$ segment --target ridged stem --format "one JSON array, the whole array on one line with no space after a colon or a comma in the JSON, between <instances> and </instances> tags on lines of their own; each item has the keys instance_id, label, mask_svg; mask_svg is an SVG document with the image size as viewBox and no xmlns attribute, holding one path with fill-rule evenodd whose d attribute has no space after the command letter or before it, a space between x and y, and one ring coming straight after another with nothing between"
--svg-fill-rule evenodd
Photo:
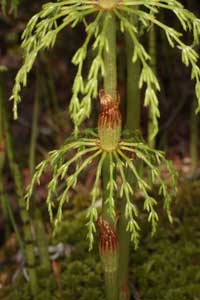
<instances>
[{"instance_id":1,"label":"ridged stem","mask_svg":"<svg viewBox=\"0 0 200 300\"><path fill-rule=\"evenodd\" d=\"M109 25L107 26L107 30L106 35L108 43L108 52L105 48L104 53L104 61L105 69L104 84L104 88L105 92L111 95L113 99L117 99L117 62L117 51L116 46L117 48L116 41L116 20L114 15L110 14L111 18L110 19Z\"/></svg>"},{"instance_id":2,"label":"ridged stem","mask_svg":"<svg viewBox=\"0 0 200 300\"><path fill-rule=\"evenodd\" d=\"M126 111L126 127L131 131L136 130L134 129L139 129L140 125L140 116L141 106L140 95L139 82L141 66L140 61L138 60L134 63L132 63L132 60L134 48L133 42L128 32L126 32L125 37L126 46L127 70L127 99L126 104L127 102ZM133 17L130 17L130 22L135 23L136 22Z\"/></svg>"},{"instance_id":3,"label":"ridged stem","mask_svg":"<svg viewBox=\"0 0 200 300\"><path fill-rule=\"evenodd\" d=\"M117 51L116 38L116 22L114 14L110 13L110 19L106 34L108 45L109 51L104 50L104 62L105 68L104 87L105 93L109 94L113 99L117 99L117 76L116 55ZM114 254L113 253L111 248L110 251L104 251L104 249L101 249L102 235L100 235L100 240L99 244L100 252L101 259L103 264L105 278L106 300L118 300L118 276L117 272L118 266L118 245L116 248ZM102 172L103 192L102 220L103 222L107 223L110 228L112 228L113 233L115 232L116 222L112 218L109 213L108 205L106 201L108 194L107 187L109 180L109 156L107 156L104 163ZM108 269L107 267L111 264L112 268ZM114 255L116 256L114 260L113 259Z\"/></svg>"},{"instance_id":4,"label":"ridged stem","mask_svg":"<svg viewBox=\"0 0 200 300\"><path fill-rule=\"evenodd\" d=\"M140 127L140 111L141 109L139 84L140 68L140 64L139 60L132 64L132 59L134 47L133 42L128 32L125 36L126 47L127 69L127 90L126 113L126 128L132 132ZM119 259L119 300L130 300L129 281L129 263L130 241L130 234L127 230L127 221L125 217L125 211L126 201L125 197L120 200L120 215L118 227L119 245L119 250L120 254ZM135 184L134 179L130 171L127 170L126 173L127 173L126 177L131 185L133 188ZM136 21L132 16L130 20L135 26Z\"/></svg>"}]
</instances>

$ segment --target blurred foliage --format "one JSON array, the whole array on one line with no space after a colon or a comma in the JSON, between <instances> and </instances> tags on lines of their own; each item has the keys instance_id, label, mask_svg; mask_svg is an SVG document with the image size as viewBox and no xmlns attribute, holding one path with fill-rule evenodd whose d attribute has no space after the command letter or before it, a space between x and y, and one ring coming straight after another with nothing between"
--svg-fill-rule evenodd
<instances>
[{"instance_id":1,"label":"blurred foliage","mask_svg":"<svg viewBox=\"0 0 200 300\"><path fill-rule=\"evenodd\" d=\"M1 6L2 11L4 15L9 14L14 14L16 16L18 8L18 7L20 4L22 0L1 0L0 6Z\"/></svg>"}]
</instances>

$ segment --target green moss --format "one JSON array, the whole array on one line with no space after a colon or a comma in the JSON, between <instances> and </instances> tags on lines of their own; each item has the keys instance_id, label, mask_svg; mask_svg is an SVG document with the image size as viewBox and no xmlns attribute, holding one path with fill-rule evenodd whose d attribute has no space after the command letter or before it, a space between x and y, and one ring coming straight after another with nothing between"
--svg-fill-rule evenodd
<instances>
[{"instance_id":1,"label":"green moss","mask_svg":"<svg viewBox=\"0 0 200 300\"><path fill-rule=\"evenodd\" d=\"M200 300L200 287L199 283L200 275L200 207L199 203L200 195L200 182L184 184L179 190L179 193L174 204L174 224L170 226L167 222L163 221L159 227L156 235L153 239L147 234L148 230L144 230L145 233L138 251L132 253L132 259L134 267L131 269L134 280L143 300Z\"/></svg>"},{"instance_id":2,"label":"green moss","mask_svg":"<svg viewBox=\"0 0 200 300\"><path fill-rule=\"evenodd\" d=\"M77 213L74 218L72 212L65 215L65 220L61 226L55 238L50 243L55 244L62 242L65 244L69 244L74 249L68 258L60 257L61 271L60 282L59 287L53 274L48 274L42 269L38 269L38 272L40 280L40 291L36 300L42 300L46 299L51 300L61 299L70 300L74 299L87 300L104 300L103 279L101 265L98 256L97 246L95 245L94 250L89 253L88 250L88 242L86 239L87 229L85 225L85 213ZM29 289L27 284L22 277L15 283L15 285L10 288L0 291L0 299L5 300L31 300Z\"/></svg>"},{"instance_id":3,"label":"green moss","mask_svg":"<svg viewBox=\"0 0 200 300\"><path fill-rule=\"evenodd\" d=\"M131 250L131 281L137 289L141 297L141 300L200 300L200 221L200 207L199 203L200 195L200 182L192 182L182 185L179 189L179 193L173 207L174 222L171 226L163 216L157 232L153 239L150 235L150 228L149 224L143 224L141 243L137 251ZM88 242L86 238L87 229L85 225L85 213L80 213L68 212L65 216L62 224L57 235L50 243L56 244L60 242L71 245L74 249L69 257L65 258L60 258L61 268L60 282L59 287L56 281L53 274L46 274L44 270L39 269L40 283L40 292L38 295L38 300L57 300L72 300L76 299L85 300L105 300L102 271L99 259L97 245L95 245L93 251L88 252ZM5 300L31 300L28 286L21 277L15 285L7 289L0 290L0 299Z\"/></svg>"}]
</instances>

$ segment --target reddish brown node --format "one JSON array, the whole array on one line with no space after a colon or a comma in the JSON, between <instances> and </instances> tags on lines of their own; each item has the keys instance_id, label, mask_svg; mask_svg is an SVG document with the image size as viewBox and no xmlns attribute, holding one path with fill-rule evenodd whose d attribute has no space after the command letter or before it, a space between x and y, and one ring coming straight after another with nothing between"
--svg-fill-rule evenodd
<instances>
[{"instance_id":1,"label":"reddish brown node","mask_svg":"<svg viewBox=\"0 0 200 300\"><path fill-rule=\"evenodd\" d=\"M107 94L104 90L100 90L99 94L100 102L100 113L99 118L98 125L100 128L106 126L110 128L121 127L121 114L119 108L120 102L120 98L119 93L116 100L113 99L111 95Z\"/></svg>"},{"instance_id":2,"label":"reddish brown node","mask_svg":"<svg viewBox=\"0 0 200 300\"><path fill-rule=\"evenodd\" d=\"M100 235L99 248L100 253L107 251L115 252L118 248L118 241L116 232L115 228L111 225L105 220L101 217L100 217L97 222L97 223L99 230Z\"/></svg>"}]
</instances>

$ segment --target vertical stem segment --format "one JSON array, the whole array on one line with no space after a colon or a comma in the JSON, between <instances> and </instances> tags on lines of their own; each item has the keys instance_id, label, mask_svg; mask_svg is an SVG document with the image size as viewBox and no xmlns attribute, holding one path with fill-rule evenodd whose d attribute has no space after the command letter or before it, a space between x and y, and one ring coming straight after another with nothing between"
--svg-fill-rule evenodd
<instances>
[{"instance_id":1,"label":"vertical stem segment","mask_svg":"<svg viewBox=\"0 0 200 300\"><path fill-rule=\"evenodd\" d=\"M36 234L36 240L38 247L40 258L40 262L42 267L48 272L49 272L51 268L50 263L48 251L48 242L47 237L42 219L42 215L39 208L37 207L36 202L38 200L33 197L34 202L33 200L34 222L34 226ZM36 92L34 102L33 112L32 127L30 144L29 157L29 166L31 178L34 174L34 173L36 162L36 145L38 133L38 125L40 110L40 101L39 103L40 98L41 76L39 70L37 70L36 75L37 76L36 81Z\"/></svg>"},{"instance_id":2,"label":"vertical stem segment","mask_svg":"<svg viewBox=\"0 0 200 300\"><path fill-rule=\"evenodd\" d=\"M131 131L136 130L134 129L139 129L140 123L140 116L141 106L140 95L139 82L141 66L140 61L138 60L134 63L132 63L132 59L134 50L134 45L129 33L127 32L126 31L125 37L126 47L127 69L127 103L126 112L127 110L126 119L126 127ZM130 22L135 23L135 21L131 15L131 18Z\"/></svg>"},{"instance_id":3,"label":"vertical stem segment","mask_svg":"<svg viewBox=\"0 0 200 300\"><path fill-rule=\"evenodd\" d=\"M115 225L111 224L110 220L106 220L103 216L98 219L98 224L100 235L99 247L99 251L101 258L102 264L104 269L105 287L107 300L117 300L118 298L117 274L118 268L119 250L118 239L117 234L115 229Z\"/></svg>"},{"instance_id":4,"label":"vertical stem segment","mask_svg":"<svg viewBox=\"0 0 200 300\"><path fill-rule=\"evenodd\" d=\"M100 234L99 249L102 262L104 270L106 294L107 300L118 300L118 276L117 272L118 268L118 241L116 231L116 222L109 213L109 208L106 202L108 195L109 169L109 157L108 155L104 162L102 173L103 191L103 198L102 217L99 223ZM104 62L105 68L104 87L105 93L109 94L113 99L117 99L117 76L116 55L117 51L116 38L116 22L114 14L110 13L110 19L106 34L107 39L108 43L108 51L104 49Z\"/></svg>"},{"instance_id":5,"label":"vertical stem segment","mask_svg":"<svg viewBox=\"0 0 200 300\"><path fill-rule=\"evenodd\" d=\"M5 136L4 115L4 104L5 106L4 99L4 81L3 74L0 73L0 201L2 205L2 208L4 220L6 228L6 234L10 233L9 232L9 224L11 223L12 226L14 230L21 250L23 253L23 242L20 235L19 230L14 217L11 205L7 196L4 184L3 175L3 170L5 163L6 149L5 140Z\"/></svg>"},{"instance_id":6,"label":"vertical stem segment","mask_svg":"<svg viewBox=\"0 0 200 300\"><path fill-rule=\"evenodd\" d=\"M114 14L110 14L111 18L110 19L109 26L108 24L106 35L108 43L108 52L105 48L104 53L104 62L105 68L104 85L104 89L107 94L110 94L113 99L117 99L117 62L116 64L117 58L117 51L116 46L117 48L116 41L116 22Z\"/></svg>"},{"instance_id":7,"label":"vertical stem segment","mask_svg":"<svg viewBox=\"0 0 200 300\"><path fill-rule=\"evenodd\" d=\"M133 131L140 127L140 105L141 107L140 98L139 82L140 72L140 63L138 59L135 63L132 63L132 59L134 47L133 42L128 32L125 37L126 46L127 68L127 97L126 108L127 114L126 123L126 127L129 131ZM128 281L129 273L129 263L130 241L130 234L127 230L127 221L125 217L125 213L126 201L125 197L121 199L120 204L119 211L120 209L120 215L118 227L119 245L119 254L120 252L119 261L119 300L130 300L130 294ZM129 182L134 188L135 182L133 176L129 170L127 170L126 179L127 177ZM132 17L129 17L132 19L130 21L135 24L136 20Z\"/></svg>"},{"instance_id":8,"label":"vertical stem segment","mask_svg":"<svg viewBox=\"0 0 200 300\"><path fill-rule=\"evenodd\" d=\"M10 128L9 119L5 102L4 100L3 109L4 123L5 129L6 149L6 153L8 157L8 160L12 176L14 181L16 193L18 198L19 209L20 215L23 225L23 233L25 245L24 248L26 263L30 281L30 286L32 294L36 300L38 289L38 284L36 270L36 262L34 250L33 240L31 226L29 213L26 209L26 205L24 197L23 185L22 181L20 168L16 162L15 157Z\"/></svg>"}]
</instances>

